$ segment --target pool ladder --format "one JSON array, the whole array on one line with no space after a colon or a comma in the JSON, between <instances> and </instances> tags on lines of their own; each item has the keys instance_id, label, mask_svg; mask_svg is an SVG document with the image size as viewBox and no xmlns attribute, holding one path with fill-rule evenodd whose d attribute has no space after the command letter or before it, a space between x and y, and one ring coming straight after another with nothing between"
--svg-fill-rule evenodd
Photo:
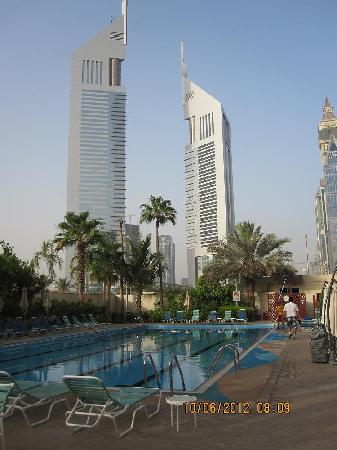
<instances>
[{"instance_id":1,"label":"pool ladder","mask_svg":"<svg viewBox=\"0 0 337 450\"><path fill-rule=\"evenodd\" d=\"M180 376L182 384L182 387L183 391L186 391L186 387L184 378L183 373L176 354L172 354L170 360L168 368L170 381L170 392L172 396L173 394L173 368L174 368L173 364L175 361L175 364L178 369Z\"/></svg>"},{"instance_id":2,"label":"pool ladder","mask_svg":"<svg viewBox=\"0 0 337 450\"><path fill-rule=\"evenodd\" d=\"M186 392L186 387L184 378L182 370L176 354L172 354L169 362L168 369L169 376L170 382L170 388L171 396L173 393L173 370L176 366L180 375L182 386L182 390ZM144 386L147 387L148 376L147 375L147 360L149 359L154 372L154 376L157 381L158 388L161 389L160 382L160 377L159 373L155 364L151 353L146 353L143 360L144 368Z\"/></svg>"},{"instance_id":3,"label":"pool ladder","mask_svg":"<svg viewBox=\"0 0 337 450\"><path fill-rule=\"evenodd\" d=\"M240 360L239 351L237 346L233 344L227 344L225 345L220 347L211 364L208 370L208 372L209 376L214 369L220 358L224 352L224 351L228 349L232 350L233 354L233 358L235 374L236 372L237 374L237 370L240 369Z\"/></svg>"},{"instance_id":4,"label":"pool ladder","mask_svg":"<svg viewBox=\"0 0 337 450\"><path fill-rule=\"evenodd\" d=\"M159 389L161 389L160 382L160 377L155 364L151 353L146 353L144 357L143 363L144 365L144 386L147 387L147 383L148 379L147 374L147 360L149 359L150 362L152 366L154 373L154 377L155 377L157 381L157 385Z\"/></svg>"}]
</instances>

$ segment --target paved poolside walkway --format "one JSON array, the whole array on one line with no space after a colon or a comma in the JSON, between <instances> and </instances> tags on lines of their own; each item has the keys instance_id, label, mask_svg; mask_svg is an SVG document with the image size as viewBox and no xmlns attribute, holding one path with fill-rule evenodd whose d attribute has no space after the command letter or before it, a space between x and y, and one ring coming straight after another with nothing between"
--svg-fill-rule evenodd
<instances>
[{"instance_id":1,"label":"paved poolside walkway","mask_svg":"<svg viewBox=\"0 0 337 450\"><path fill-rule=\"evenodd\" d=\"M181 415L181 430L178 434L169 424L169 408L165 403L160 414L147 421L140 413L134 431L121 440L115 436L112 424L108 419L104 420L95 431L84 431L73 434L65 427L63 406L56 408L52 420L48 423L32 429L26 426L21 416L17 414L5 422L7 436L8 450L55 450L62 449L66 450L145 449L229 449L319 449L337 449L337 366L311 363L309 348L309 334L301 332L295 340L282 339L261 343L267 351L272 351L280 357L267 364L243 370L237 376L229 374L222 378L219 382L230 399L240 401L250 401L254 410L253 401L269 401L273 404L278 401L291 401L293 411L287 415L279 415L275 413L257 415L256 411L248 415L198 415L196 431L191 417ZM119 421L122 429L129 424L124 418Z\"/></svg>"}]
</instances>

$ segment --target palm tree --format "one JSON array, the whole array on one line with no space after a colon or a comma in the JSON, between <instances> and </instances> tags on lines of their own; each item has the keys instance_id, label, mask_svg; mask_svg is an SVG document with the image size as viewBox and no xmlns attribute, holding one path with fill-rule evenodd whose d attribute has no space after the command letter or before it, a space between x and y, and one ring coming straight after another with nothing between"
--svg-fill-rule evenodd
<instances>
[{"instance_id":1,"label":"palm tree","mask_svg":"<svg viewBox=\"0 0 337 450\"><path fill-rule=\"evenodd\" d=\"M76 278L80 301L84 301L85 279L85 271L87 251L91 245L97 244L101 236L99 228L102 224L101 220L93 219L89 219L89 212L87 211L78 214L71 212L67 212L63 221L57 225L60 231L56 236L54 240L58 251L65 248L73 246L75 247L75 254L72 263Z\"/></svg>"},{"instance_id":2,"label":"palm tree","mask_svg":"<svg viewBox=\"0 0 337 450\"><path fill-rule=\"evenodd\" d=\"M160 295L160 307L163 308L163 274L162 261L160 257L159 246L159 226L171 222L174 226L176 222L176 210L172 206L170 200L164 200L161 196L157 197L151 196L148 204L142 204L141 207L142 211L141 212L140 222L150 223L155 220L156 240L156 251L158 264L158 268Z\"/></svg>"},{"instance_id":3,"label":"palm tree","mask_svg":"<svg viewBox=\"0 0 337 450\"><path fill-rule=\"evenodd\" d=\"M156 273L156 255L151 253L151 236L149 235L143 240L140 238L129 241L129 254L127 266L127 272L126 279L136 291L137 300L136 301L138 314L139 312L140 314L142 307L141 299L144 288L151 285L155 281Z\"/></svg>"},{"instance_id":4,"label":"palm tree","mask_svg":"<svg viewBox=\"0 0 337 450\"><path fill-rule=\"evenodd\" d=\"M42 261L46 264L48 272L48 280L50 285L55 279L56 275L54 267L58 266L60 270L62 266L62 258L58 254L54 242L50 241L43 241L41 248L38 252L36 252L32 260L32 264L34 268L38 269Z\"/></svg>"},{"instance_id":5,"label":"palm tree","mask_svg":"<svg viewBox=\"0 0 337 450\"><path fill-rule=\"evenodd\" d=\"M88 251L86 265L87 263L87 269L90 279L103 283L103 299L106 305L110 305L110 296L111 286L118 281L121 270L121 266L123 261L123 256L120 244L116 242L111 232L101 232L101 238L96 245L92 246Z\"/></svg>"},{"instance_id":6,"label":"palm tree","mask_svg":"<svg viewBox=\"0 0 337 450\"><path fill-rule=\"evenodd\" d=\"M287 238L279 238L274 234L264 234L261 230L261 226L255 227L255 223L245 222L237 224L233 232L227 236L226 241L219 242L209 247L209 251L213 254L213 260L206 268L204 272L205 278L214 281L223 281L227 279L235 280L238 277L243 282L246 289L248 298L253 306L255 303L255 291L257 279L262 276L282 276L286 275L291 276L295 275L295 269L290 265L292 254L291 252L282 250L282 246L291 241Z\"/></svg>"},{"instance_id":7,"label":"palm tree","mask_svg":"<svg viewBox=\"0 0 337 450\"><path fill-rule=\"evenodd\" d=\"M67 280L67 278L58 278L55 283L57 288L60 292L65 293L69 292L70 285L70 281Z\"/></svg>"}]
</instances>

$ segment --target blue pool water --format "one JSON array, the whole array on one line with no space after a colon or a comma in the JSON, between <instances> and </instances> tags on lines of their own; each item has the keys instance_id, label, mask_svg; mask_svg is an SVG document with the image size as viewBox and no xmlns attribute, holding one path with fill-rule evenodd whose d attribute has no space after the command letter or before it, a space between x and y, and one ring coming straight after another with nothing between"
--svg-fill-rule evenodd
<instances>
[{"instance_id":1,"label":"blue pool water","mask_svg":"<svg viewBox=\"0 0 337 450\"><path fill-rule=\"evenodd\" d=\"M63 375L94 375L100 377L107 386L142 386L144 381L144 366L143 361L145 353L151 353L160 374L163 389L169 389L168 365L171 355L176 354L182 368L187 390L192 390L208 379L208 369L219 347L227 343L233 343L244 349L248 348L261 337L266 334L267 330L259 328L238 327L238 332L230 326L154 327L140 329L124 328L123 330L107 329L89 333L53 336L24 343L11 344L0 347L0 370L9 371L16 379L42 381L62 381ZM224 353L216 371L232 360L232 355L230 351ZM156 386L152 368L148 363L148 386ZM174 374L174 387L180 389L181 384L176 368Z\"/></svg>"}]
</instances>

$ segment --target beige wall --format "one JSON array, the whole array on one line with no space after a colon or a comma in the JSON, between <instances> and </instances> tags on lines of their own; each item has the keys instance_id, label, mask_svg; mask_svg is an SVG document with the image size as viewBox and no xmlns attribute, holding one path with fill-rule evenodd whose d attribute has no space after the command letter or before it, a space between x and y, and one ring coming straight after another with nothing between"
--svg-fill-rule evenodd
<instances>
[{"instance_id":1,"label":"beige wall","mask_svg":"<svg viewBox=\"0 0 337 450\"><path fill-rule=\"evenodd\" d=\"M304 275L298 275L292 279L294 280L286 283L285 287L295 288L299 288L300 292L306 294L307 315L313 315L313 296L321 291L324 281L330 281L332 275L320 275L316 276ZM282 286L282 282L275 280L270 277L263 277L258 282L256 290L256 304L260 313L262 314L268 310L267 297L269 293L275 293L279 294L279 291Z\"/></svg>"}]
</instances>

